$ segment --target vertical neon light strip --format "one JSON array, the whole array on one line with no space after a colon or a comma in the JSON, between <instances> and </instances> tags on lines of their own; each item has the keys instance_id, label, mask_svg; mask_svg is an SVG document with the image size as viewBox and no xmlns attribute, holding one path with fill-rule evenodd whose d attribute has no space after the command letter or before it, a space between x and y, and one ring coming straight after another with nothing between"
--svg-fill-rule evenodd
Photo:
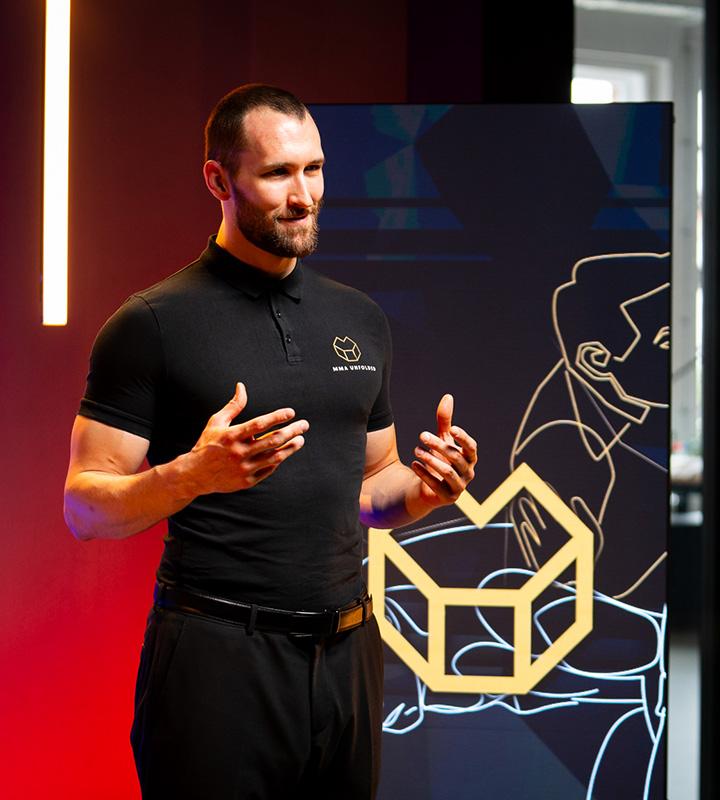
<instances>
[{"instance_id":1,"label":"vertical neon light strip","mask_svg":"<svg viewBox=\"0 0 720 800\"><path fill-rule=\"evenodd\" d=\"M70 57L70 0L46 0L45 66L44 143L43 221L43 325L65 325L67 321L68 277L68 205L69 147L69 79Z\"/></svg>"}]
</instances>

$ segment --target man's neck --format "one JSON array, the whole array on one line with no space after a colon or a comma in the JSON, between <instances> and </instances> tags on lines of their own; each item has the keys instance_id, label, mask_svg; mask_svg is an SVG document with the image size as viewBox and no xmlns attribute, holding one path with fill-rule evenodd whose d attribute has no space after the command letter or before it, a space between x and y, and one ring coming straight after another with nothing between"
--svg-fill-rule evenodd
<instances>
[{"instance_id":1,"label":"man's neck","mask_svg":"<svg viewBox=\"0 0 720 800\"><path fill-rule=\"evenodd\" d=\"M274 278L281 279L290 274L294 268L297 261L296 257L281 257L263 250L252 244L236 229L225 225L224 220L220 226L216 239L217 244L236 258Z\"/></svg>"}]
</instances>

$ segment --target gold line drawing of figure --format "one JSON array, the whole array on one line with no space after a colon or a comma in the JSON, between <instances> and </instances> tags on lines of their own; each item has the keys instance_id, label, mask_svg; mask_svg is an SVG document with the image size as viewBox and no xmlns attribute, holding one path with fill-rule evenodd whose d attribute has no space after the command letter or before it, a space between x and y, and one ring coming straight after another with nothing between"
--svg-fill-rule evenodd
<instances>
[{"instance_id":1,"label":"gold line drawing of figure","mask_svg":"<svg viewBox=\"0 0 720 800\"><path fill-rule=\"evenodd\" d=\"M669 400L669 253L614 253L583 258L574 265L570 280L555 289L552 300L552 320L560 357L536 387L519 425L510 456L511 471L521 462L528 462L595 532L595 586L606 595L649 608L658 608L664 599L665 513L656 500L664 497L667 480L666 447ZM520 497L510 509L510 517L522 564L536 571L563 540L530 497Z\"/></svg>"},{"instance_id":2,"label":"gold line drawing of figure","mask_svg":"<svg viewBox=\"0 0 720 800\"><path fill-rule=\"evenodd\" d=\"M592 632L535 688L523 695L493 694L450 696L432 691L411 668L412 686L397 690L401 673L394 672L392 701L382 728L389 734L404 735L422 726L427 719L502 710L522 718L542 741L549 730L568 734L552 739L550 764L571 764L584 797L658 798L664 796L665 646L664 572L667 471L665 464L669 399L669 253L615 253L584 258L574 265L569 280L556 288L552 296L552 321L560 357L536 385L517 429L510 456L510 471L526 462L594 532L595 585ZM490 569L479 585L484 588L512 588L520 575L530 579L567 541L567 534L528 492L521 492L508 507L509 520L488 527L507 528L505 552L497 553L503 569ZM475 608L479 630L463 629L448 664L457 675L494 674L515 651L516 623L493 608ZM569 568L532 606L532 652L537 658L563 634L575 618L575 573ZM395 584L386 586L386 611L391 625L412 641L429 640L422 595L401 571ZM440 528L433 526L404 534L402 544L412 554L418 546L432 565L431 543L445 537L472 536L467 520L457 519ZM584 742L580 751L573 745L580 734Z\"/></svg>"}]
</instances>

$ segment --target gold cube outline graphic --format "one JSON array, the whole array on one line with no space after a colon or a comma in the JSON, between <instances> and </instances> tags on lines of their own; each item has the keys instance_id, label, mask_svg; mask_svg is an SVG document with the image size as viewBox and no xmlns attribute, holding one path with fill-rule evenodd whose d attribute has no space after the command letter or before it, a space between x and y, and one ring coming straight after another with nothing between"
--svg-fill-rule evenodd
<instances>
[{"instance_id":1,"label":"gold cube outline graphic","mask_svg":"<svg viewBox=\"0 0 720 800\"><path fill-rule=\"evenodd\" d=\"M371 593L382 638L395 653L432 691L458 693L527 694L580 643L593 628L593 533L548 485L526 464L522 462L481 504L465 490L454 504L480 529L487 524L522 491L526 490L557 522L570 537L520 588L508 589L444 587L437 584L430 576L392 536L392 529L369 529L368 589ZM465 675L447 674L445 670L446 642L446 610L448 606L503 607L513 608L514 630L513 675ZM532 655L532 604L574 561L576 565L575 621L533 661ZM426 659L385 617L386 560L391 561L426 598L428 606L428 638Z\"/></svg>"}]
</instances>

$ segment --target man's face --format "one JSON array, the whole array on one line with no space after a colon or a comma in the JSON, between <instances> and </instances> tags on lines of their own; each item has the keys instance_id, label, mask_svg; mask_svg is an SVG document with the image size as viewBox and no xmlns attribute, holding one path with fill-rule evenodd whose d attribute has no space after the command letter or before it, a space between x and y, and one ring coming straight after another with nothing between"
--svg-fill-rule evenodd
<instances>
[{"instance_id":1,"label":"man's face","mask_svg":"<svg viewBox=\"0 0 720 800\"><path fill-rule=\"evenodd\" d=\"M309 114L302 120L265 108L249 111L244 121L247 146L241 153L239 167L230 187L235 209L235 222L238 229L247 240L260 249L284 258L307 256L316 249L318 236L318 218L324 187L322 168L324 160L318 129Z\"/></svg>"}]
</instances>

